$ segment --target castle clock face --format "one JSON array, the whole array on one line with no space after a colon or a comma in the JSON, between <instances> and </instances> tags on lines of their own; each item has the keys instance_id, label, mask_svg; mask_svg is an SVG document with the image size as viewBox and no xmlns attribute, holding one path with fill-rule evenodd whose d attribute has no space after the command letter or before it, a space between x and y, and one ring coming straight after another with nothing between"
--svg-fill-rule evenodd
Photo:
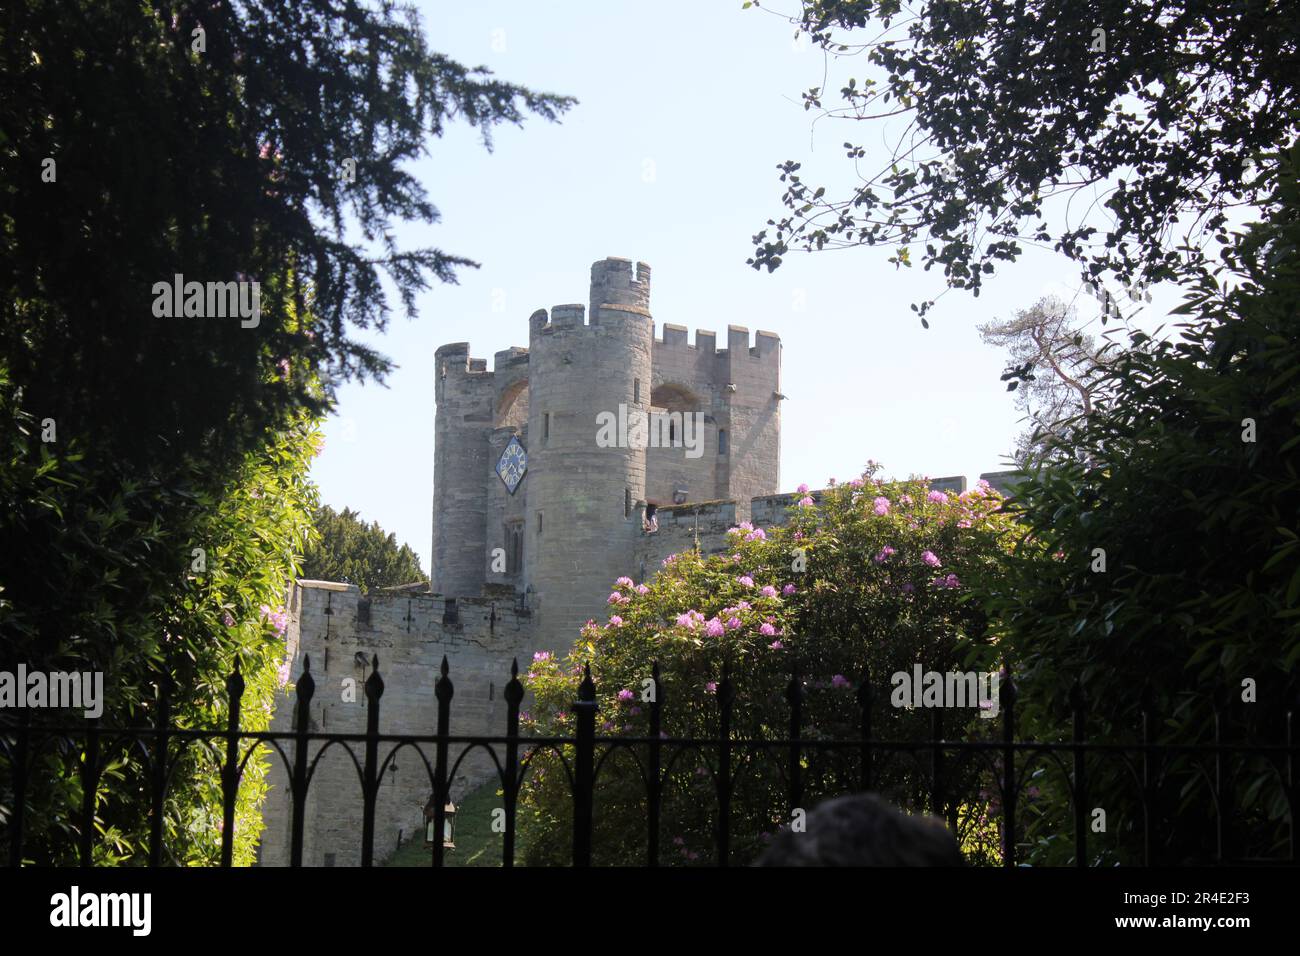
<instances>
[{"instance_id":1,"label":"castle clock face","mask_svg":"<svg viewBox=\"0 0 1300 956\"><path fill-rule=\"evenodd\" d=\"M513 495L524 476L527 466L527 453L517 437L512 437L499 459L496 470L509 492Z\"/></svg>"}]
</instances>

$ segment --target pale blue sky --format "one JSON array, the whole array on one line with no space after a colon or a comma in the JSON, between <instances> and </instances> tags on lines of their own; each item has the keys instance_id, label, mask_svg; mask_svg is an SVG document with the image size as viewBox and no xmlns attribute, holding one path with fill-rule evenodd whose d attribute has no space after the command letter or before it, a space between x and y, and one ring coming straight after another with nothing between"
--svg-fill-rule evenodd
<instances>
[{"instance_id":1,"label":"pale blue sky","mask_svg":"<svg viewBox=\"0 0 1300 956\"><path fill-rule=\"evenodd\" d=\"M482 269L463 271L460 286L436 285L420 297L417 320L395 317L385 335L366 337L399 364L385 387L351 385L341 389L339 411L326 425L326 447L311 471L326 504L357 509L414 548L428 571L431 529L434 350L447 342L469 341L475 358L527 342L527 317L538 308L586 300L590 263L609 255L645 261L653 268L651 307L655 320L717 331L722 342L728 323L776 332L784 343L781 490L855 476L869 459L879 460L890 476L977 474L1000 469L1021 425L1000 376L1005 356L980 342L975 325L1027 306L1048 291L1071 299L1078 293L1077 271L1056 254L1034 251L990 282L979 299L954 291L941 300L924 331L908 305L942 290L940 275L890 267L885 250L864 249L792 255L774 275L747 267L751 236L782 209L775 165L788 158L803 161L809 180L840 182L846 172L841 143L851 139L888 156L879 130L825 120L814 129L798 95L823 80L823 56L791 38L792 26L768 13L742 9L739 0L448 3L428 0L420 5L432 49L537 89L573 95L581 101L558 125L537 121L496 132L494 154L485 153L472 129L456 127L413 169L444 217L437 226L401 227L396 232L407 246L430 245L480 261ZM1157 289L1146 318L1161 315L1179 301L1176 290ZM1082 296L1080 314L1092 319L1099 306Z\"/></svg>"}]
</instances>

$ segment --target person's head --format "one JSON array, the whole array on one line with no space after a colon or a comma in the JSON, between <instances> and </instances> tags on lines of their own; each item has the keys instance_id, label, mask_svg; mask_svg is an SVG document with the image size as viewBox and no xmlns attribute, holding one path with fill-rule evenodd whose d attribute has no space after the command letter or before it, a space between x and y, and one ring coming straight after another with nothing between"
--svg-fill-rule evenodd
<instances>
[{"instance_id":1,"label":"person's head","mask_svg":"<svg viewBox=\"0 0 1300 956\"><path fill-rule=\"evenodd\" d=\"M863 793L825 800L807 814L803 833L783 827L754 865L760 866L963 866L964 862L955 838L938 818L905 814L875 795Z\"/></svg>"}]
</instances>

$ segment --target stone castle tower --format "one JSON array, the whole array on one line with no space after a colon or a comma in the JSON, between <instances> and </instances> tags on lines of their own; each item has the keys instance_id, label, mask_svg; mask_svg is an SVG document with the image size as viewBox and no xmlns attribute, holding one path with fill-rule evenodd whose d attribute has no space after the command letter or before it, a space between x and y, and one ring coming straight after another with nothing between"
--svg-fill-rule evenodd
<instances>
[{"instance_id":1,"label":"stone castle tower","mask_svg":"<svg viewBox=\"0 0 1300 956\"><path fill-rule=\"evenodd\" d=\"M483 359L470 358L468 342L445 345L436 351L435 454L431 591L469 597L512 590L533 613L540 646L564 650L587 619L600 616L614 576L636 573L645 505L685 505L736 499L740 521L748 517L750 499L776 492L779 480L781 342L775 334L759 331L752 346L748 329L729 325L725 347L719 349L713 332L697 331L691 345L684 326L664 325L657 339L650 311L650 268L645 264L611 257L592 264L589 305L560 305L533 313L529 323L529 346L497 352L491 372ZM622 421L640 414L668 422L669 447L638 447L634 440L599 442L599 416Z\"/></svg>"}]
</instances>

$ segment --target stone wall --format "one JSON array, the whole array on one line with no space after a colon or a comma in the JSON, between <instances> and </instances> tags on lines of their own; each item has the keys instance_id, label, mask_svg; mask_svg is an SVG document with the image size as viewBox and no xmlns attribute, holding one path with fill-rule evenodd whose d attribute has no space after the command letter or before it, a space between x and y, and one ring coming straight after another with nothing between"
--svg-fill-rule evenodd
<instances>
[{"instance_id":1,"label":"stone wall","mask_svg":"<svg viewBox=\"0 0 1300 956\"><path fill-rule=\"evenodd\" d=\"M672 387L694 397L695 407L707 417L703 457L687 460L680 449L669 454L650 449L647 484L648 499L663 503L673 501L673 493L681 483L689 487L688 501L735 499L743 514L752 496L773 493L779 485L780 391L781 344L776 334L758 331L755 346L750 348L748 329L729 325L727 348L716 349L716 334L697 329L694 344L689 343L685 326L665 324L653 347L652 392ZM719 434L725 434L725 451Z\"/></svg>"},{"instance_id":2,"label":"stone wall","mask_svg":"<svg viewBox=\"0 0 1300 956\"><path fill-rule=\"evenodd\" d=\"M302 672L304 655L310 655L315 691L310 710L312 732L364 733L366 724L365 680L370 676L376 653L385 690L380 698L380 733L434 734L438 710L433 688L445 654L454 691L449 731L456 735L503 735L506 729L506 705L502 695L514 657L525 670L534 652L533 617L507 600L446 598L431 593L375 592L366 603L356 586L300 580L291 594L288 640L294 681ZM360 861L363 805L359 773L346 751L336 744L321 755L307 793L303 864L313 866L357 866ZM378 863L423 828L423 808L432 791L430 774L416 749L380 745L379 762L384 768L376 804L375 858ZM259 860L263 866L289 865L292 815L285 764L273 754ZM482 749L471 752L452 775L452 801L492 778L496 770ZM272 729L280 733L293 731L294 695L285 693L277 703ZM351 744L358 765L364 766L364 743ZM433 745L420 748L431 767L436 754ZM309 744L309 762L321 753L321 744ZM282 744L292 767L293 742ZM452 764L461 754L452 748Z\"/></svg>"}]
</instances>

